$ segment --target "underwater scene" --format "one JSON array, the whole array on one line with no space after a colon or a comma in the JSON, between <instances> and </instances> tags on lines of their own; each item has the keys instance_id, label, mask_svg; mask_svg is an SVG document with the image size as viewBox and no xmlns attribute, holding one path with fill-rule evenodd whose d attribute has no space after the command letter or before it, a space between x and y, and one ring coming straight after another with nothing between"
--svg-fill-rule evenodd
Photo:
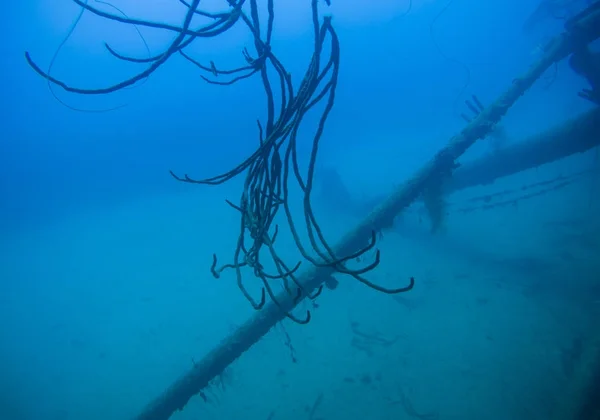
<instances>
[{"instance_id":1,"label":"underwater scene","mask_svg":"<svg viewBox=\"0 0 600 420\"><path fill-rule=\"evenodd\" d=\"M0 420L599 420L600 412L600 0L31 0L7 2L2 12L0 180Z\"/></svg>"}]
</instances>

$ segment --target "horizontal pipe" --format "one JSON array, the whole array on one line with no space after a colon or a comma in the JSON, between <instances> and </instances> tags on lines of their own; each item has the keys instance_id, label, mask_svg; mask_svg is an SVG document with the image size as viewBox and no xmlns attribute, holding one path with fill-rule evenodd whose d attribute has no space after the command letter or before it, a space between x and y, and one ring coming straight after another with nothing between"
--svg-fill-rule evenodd
<instances>
[{"instance_id":1,"label":"horizontal pipe","mask_svg":"<svg viewBox=\"0 0 600 420\"><path fill-rule=\"evenodd\" d=\"M451 192L479 185L491 184L497 179L511 175L565 158L572 155L585 152L600 145L600 108L596 107L594 109L578 116L560 125L515 143L487 156L472 162L466 163L453 172L452 178L448 182L447 187Z\"/></svg>"}]
</instances>

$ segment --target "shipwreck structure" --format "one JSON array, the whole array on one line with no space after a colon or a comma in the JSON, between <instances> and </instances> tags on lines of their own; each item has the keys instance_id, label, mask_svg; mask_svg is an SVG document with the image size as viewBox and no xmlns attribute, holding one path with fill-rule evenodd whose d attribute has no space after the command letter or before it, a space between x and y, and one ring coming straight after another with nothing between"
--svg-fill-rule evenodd
<instances>
[{"instance_id":1,"label":"shipwreck structure","mask_svg":"<svg viewBox=\"0 0 600 420\"><path fill-rule=\"evenodd\" d=\"M593 66L588 45L600 36L600 2L594 2L584 11L566 22L565 29L545 46L543 55L522 75L515 78L502 95L482 110L428 162L373 209L363 221L349 231L336 246L330 245L322 233L311 207L314 168L325 123L334 103L339 63L339 42L330 17L321 17L317 0L312 1L314 51L300 85L294 88L290 74L271 48L274 14L274 0L267 0L268 19L264 28L259 18L257 0L227 0L228 9L221 13L207 13L199 8L200 0L180 1L187 9L184 21L178 26L134 19L96 9L83 0L72 0L86 11L123 24L146 26L174 33L175 38L169 47L160 54L147 58L124 56L107 45L107 51L118 59L140 64L145 68L135 76L112 86L92 89L74 87L46 72L26 52L26 60L35 71L52 83L70 92L90 95L107 94L132 85L144 79L174 55L182 56L206 75L204 79L209 83L230 84L255 75L262 80L267 101L267 120L258 124L257 148L243 162L221 175L203 179L171 173L176 180L194 184L221 184L237 176L243 176L245 180L238 203L227 203L239 212L239 237L230 262L219 266L216 254L210 271L216 278L227 268L235 271L239 289L256 311L252 316L139 412L135 420L166 420L177 410L183 410L188 402L279 322L286 318L302 324L310 322L311 313L297 314L295 309L304 299L315 299L334 274L345 275L381 292L390 294L410 291L416 280L407 275L407 282L394 289L386 289L369 281L365 276L378 265L380 255L377 251L375 261L359 269L350 269L345 265L376 246L377 233L390 227L396 216L442 178L454 172L452 188L459 189L478 182L485 182L597 146L600 126L597 109L538 139L507 150L494 162L480 162L457 169L457 161L469 147L489 134L512 106L551 65L569 57L577 62L579 71L590 81L591 89L581 92L581 96L597 104L599 68ZM186 47L203 38L217 36L237 24L244 25L252 34L255 52L243 51L244 64L236 69L221 70L213 62L202 64L186 53ZM581 419L598 418L598 394L600 371L600 336L591 338L584 358L560 418ZM316 131L306 177L301 175L297 158L297 132L307 111L320 102L325 103ZM277 253L275 215L283 210L298 248L307 264L288 265ZM287 187L294 181L302 192L303 217L300 222L294 220L288 205L290 198ZM262 293L258 298L250 295L244 284L243 269L262 282ZM306 229L310 242L308 248L302 244L298 230ZM267 257L275 271L270 274L263 263ZM278 292L271 286L275 280L280 282L283 290ZM208 23L194 27L196 18L204 18ZM519 155L534 156L525 160L514 159ZM579 141L567 141L572 136Z\"/></svg>"}]
</instances>

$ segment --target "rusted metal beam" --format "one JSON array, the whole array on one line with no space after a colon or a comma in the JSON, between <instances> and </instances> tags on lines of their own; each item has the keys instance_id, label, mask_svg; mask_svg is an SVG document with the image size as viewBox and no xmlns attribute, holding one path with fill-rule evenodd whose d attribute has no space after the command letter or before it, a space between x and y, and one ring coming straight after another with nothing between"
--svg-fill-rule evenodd
<instances>
[{"instance_id":1,"label":"rusted metal beam","mask_svg":"<svg viewBox=\"0 0 600 420\"><path fill-rule=\"evenodd\" d=\"M600 145L600 108L597 107L564 123L506 147L492 154L464 164L454 171L446 186L448 193L479 185L491 184L497 179L508 176L565 158L572 155L585 152Z\"/></svg>"}]
</instances>

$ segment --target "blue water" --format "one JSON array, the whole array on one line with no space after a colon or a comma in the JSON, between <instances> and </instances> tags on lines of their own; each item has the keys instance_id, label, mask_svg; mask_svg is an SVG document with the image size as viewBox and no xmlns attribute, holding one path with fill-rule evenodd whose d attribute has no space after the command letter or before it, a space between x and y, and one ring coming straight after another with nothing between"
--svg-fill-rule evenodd
<instances>
[{"instance_id":1,"label":"blue water","mask_svg":"<svg viewBox=\"0 0 600 420\"><path fill-rule=\"evenodd\" d=\"M233 270L216 279L209 272L213 252L225 263L233 254L239 230L239 215L224 200L238 201L243 187L243 176L215 187L177 182L168 171L203 178L227 171L258 147L257 119L266 124L265 94L258 74L230 86L209 85L200 76L212 77L176 54L142 83L109 95L77 95L51 85L26 64L25 50L46 72L60 44L50 74L76 87L107 87L139 72L143 65L118 61L106 51L105 42L122 54L145 57L165 50L175 34L108 21L85 11L64 44L82 8L70 0L34 0L6 4L1 19L0 108L0 420L131 419L255 312L237 288ZM351 278L340 276L338 288L324 291L314 305L302 302L298 315L310 308L313 318L307 326L283 320L172 419L555 419L578 393L579 369L597 335L596 324L600 307L600 235L597 149L445 197L448 205L442 228L433 235L425 209L416 203L378 243L382 263L367 276L390 287L416 278L414 290L394 297L372 291ZM365 216L352 205L387 195L422 166L463 127L464 100L474 94L488 105L542 55L541 46L563 29L558 16L543 16L531 31L522 26L541 1L389 0L331 0L331 7L320 1L321 18L329 14L340 40L341 60L335 104L325 127L318 159L314 208L324 232L333 244ZM587 83L563 62L548 70L502 121L503 141L479 141L460 162L475 160L592 109L592 105L576 95ZM297 90L314 48L310 0L276 0L272 50L289 71ZM244 65L243 47L254 54L252 37L240 22L219 37L197 40L186 52L206 65L213 61L220 70ZM180 25L187 9L175 0L113 0L111 4L131 17ZM460 213L474 198L508 191L516 203ZM297 145L304 172L319 112L307 115ZM280 213L279 254L293 266L300 256ZM555 181L569 176L570 184L527 198L524 187ZM228 10L224 0L201 1L202 11ZM258 296L259 282L248 270L245 280L253 295ZM89 0L90 6L119 15L115 8L100 1ZM261 18L266 26L266 0L258 0ZM587 2L574 1L563 13L570 14ZM294 194L293 210L299 211L302 199Z\"/></svg>"}]
</instances>

